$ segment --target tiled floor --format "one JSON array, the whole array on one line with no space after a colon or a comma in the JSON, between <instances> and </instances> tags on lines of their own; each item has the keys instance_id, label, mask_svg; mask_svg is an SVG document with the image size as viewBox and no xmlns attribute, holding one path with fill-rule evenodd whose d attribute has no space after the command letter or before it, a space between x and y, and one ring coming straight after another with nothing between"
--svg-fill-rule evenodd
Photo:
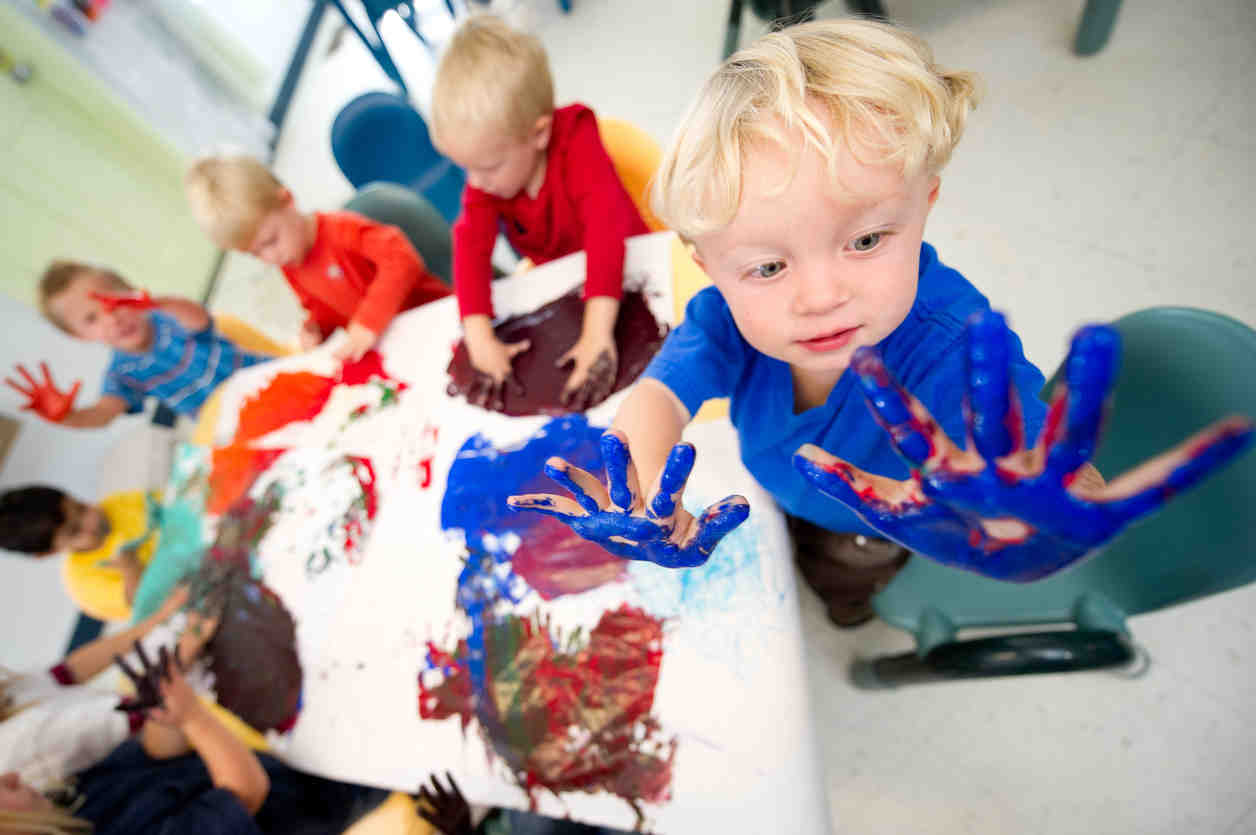
<instances>
[{"instance_id":1,"label":"tiled floor","mask_svg":"<svg viewBox=\"0 0 1256 835\"><path fill-rule=\"evenodd\" d=\"M981 72L988 93L947 173L926 237L1004 310L1023 337L1029 357L1050 371L1063 355L1069 333L1079 324L1159 303L1215 308L1256 326L1250 230L1256 218L1256 104L1249 85L1256 70L1256 6L1247 0L1194 3L1160 0L1125 3L1108 49L1083 60L1069 51L1082 0L886 0L892 15L930 39L941 63ZM905 637L880 623L843 633L828 627L817 600L804 593L812 691L825 757L835 833L1256 833L1256 725L1248 717L1256 696L1256 586L1132 621L1132 629L1153 658L1149 671L1136 681L1109 675L1054 676L925 687L888 693L856 692L844 678L851 658L909 646ZM725 1L578 0L571 16L562 17L548 0L512 11L531 21L549 48L561 100L580 99L602 112L631 119L664 141L721 49ZM307 206L335 206L350 193L328 152L328 125L340 106L359 91L386 86L359 44L347 39L325 58L332 27L325 27L278 152L276 166ZM236 259L221 284L218 305L263 320L282 336L298 319L278 278ZM402 60L413 87L422 90L431 60L415 49ZM746 38L762 31L747 15Z\"/></svg>"}]
</instances>

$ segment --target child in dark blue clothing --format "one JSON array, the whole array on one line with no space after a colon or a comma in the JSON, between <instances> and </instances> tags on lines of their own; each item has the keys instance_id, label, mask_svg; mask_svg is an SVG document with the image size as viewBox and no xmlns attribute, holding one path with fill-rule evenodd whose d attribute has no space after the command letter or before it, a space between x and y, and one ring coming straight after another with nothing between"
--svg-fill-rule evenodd
<instances>
[{"instance_id":1,"label":"child in dark blue clothing","mask_svg":"<svg viewBox=\"0 0 1256 835\"><path fill-rule=\"evenodd\" d=\"M655 184L656 214L688 241L715 286L699 292L602 439L609 486L555 458L545 470L576 496L513 496L512 506L550 513L615 553L675 567L699 564L748 511L744 498L731 496L694 518L678 502L693 461L693 448L676 443L704 400L729 396L743 463L789 515L804 575L827 599L834 619L848 625L871 616L869 597L905 563L909 550L993 577L1025 581L1060 570L1236 453L1251 439L1249 421L1225 421L1109 486L1088 463L1119 353L1114 331L1087 328L1075 341L1066 380L1050 410L1037 397L1045 380L985 297L923 242L925 222L939 194L940 174L960 137L976 94L972 75L937 68L926 43L889 25L845 19L789 27L732 56L709 80L666 151Z\"/></svg>"}]
</instances>

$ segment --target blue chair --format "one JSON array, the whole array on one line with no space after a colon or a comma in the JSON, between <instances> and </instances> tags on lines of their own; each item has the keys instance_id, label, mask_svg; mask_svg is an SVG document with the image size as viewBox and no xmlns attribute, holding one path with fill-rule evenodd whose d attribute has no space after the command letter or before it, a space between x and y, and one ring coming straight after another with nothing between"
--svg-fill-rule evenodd
<instances>
[{"instance_id":1,"label":"blue chair","mask_svg":"<svg viewBox=\"0 0 1256 835\"><path fill-rule=\"evenodd\" d=\"M388 182L404 186L424 196L450 224L458 215L465 178L464 172L435 150L423 118L402 97L390 93L369 91L348 103L335 119L331 132L332 153L341 171L357 190L373 182Z\"/></svg>"},{"instance_id":2,"label":"blue chair","mask_svg":"<svg viewBox=\"0 0 1256 835\"><path fill-rule=\"evenodd\" d=\"M875 687L958 678L1094 669L1127 665L1138 656L1126 625L1127 617L1239 587L1256 579L1256 454L1248 452L1187 494L1175 498L1158 513L1127 530L1094 557L1042 581L1024 584L999 582L916 556L872 602L880 618L913 634L917 651L855 662L850 672L856 686ZM1103 475L1114 478L1225 414L1256 415L1256 332L1221 314L1186 308L1160 307L1129 314L1113 324L1122 336L1122 361L1104 434L1094 461ZM1050 624L1074 627L956 640L960 629L1024 627Z\"/></svg>"}]
</instances>

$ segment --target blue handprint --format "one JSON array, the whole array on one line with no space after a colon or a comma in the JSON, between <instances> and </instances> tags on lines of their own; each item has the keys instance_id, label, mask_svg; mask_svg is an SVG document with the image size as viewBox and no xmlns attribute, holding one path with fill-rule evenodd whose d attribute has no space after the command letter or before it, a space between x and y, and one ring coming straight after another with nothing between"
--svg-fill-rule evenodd
<instances>
[{"instance_id":1,"label":"blue handprint","mask_svg":"<svg viewBox=\"0 0 1256 835\"><path fill-rule=\"evenodd\" d=\"M874 348L859 348L852 362L873 413L913 472L911 480L899 481L864 472L810 444L795 453L794 465L818 490L850 507L883 535L936 560L1000 580L1029 581L1045 577L1081 559L1133 521L1158 509L1168 498L1196 484L1244 450L1252 440L1252 421L1239 416L1224 419L1106 485L1088 463L1096 448L1108 395L1119 365L1120 337L1108 326L1086 326L1074 337L1065 368L1065 382L1057 387L1042 435L1033 447L1026 448L1017 396L1008 379L1009 332L1002 315L987 311L971 319L966 330L968 373L965 413L971 441L970 449L960 449L947 437L923 406L894 380Z\"/></svg>"},{"instance_id":2,"label":"blue handprint","mask_svg":"<svg viewBox=\"0 0 1256 835\"><path fill-rule=\"evenodd\" d=\"M750 509L744 497L732 495L707 507L698 518L688 514L679 500L694 465L695 453L692 444L680 443L672 448L652 495L643 502L635 469L624 438L613 430L603 434L600 444L609 487L604 487L595 476L556 457L548 460L544 468L547 475L567 489L574 498L545 494L514 495L507 501L513 509L541 512L557 518L585 538L599 544L609 552L628 559L642 560L673 568L703 565L722 538L747 518Z\"/></svg>"}]
</instances>

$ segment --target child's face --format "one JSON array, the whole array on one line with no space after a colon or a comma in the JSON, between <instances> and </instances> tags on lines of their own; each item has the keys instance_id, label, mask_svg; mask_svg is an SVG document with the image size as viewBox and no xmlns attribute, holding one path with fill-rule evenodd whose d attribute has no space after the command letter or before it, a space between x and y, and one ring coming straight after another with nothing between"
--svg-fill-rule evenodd
<instances>
[{"instance_id":1,"label":"child's face","mask_svg":"<svg viewBox=\"0 0 1256 835\"><path fill-rule=\"evenodd\" d=\"M793 165L792 154L774 143L766 143L747 152L741 202L729 226L694 238L698 258L727 302L740 332L757 351L790 364L795 379L812 388L831 389L848 365L856 348L879 343L904 321L916 296L920 249L925 221L938 192L938 177L924 173L906 180L893 164L864 165L842 148L834 180L821 153L809 147L802 151L795 176L782 191L781 184Z\"/></svg>"},{"instance_id":2,"label":"child's face","mask_svg":"<svg viewBox=\"0 0 1256 835\"><path fill-rule=\"evenodd\" d=\"M52 546L52 553L92 551L100 547L112 530L107 517L98 506L85 503L66 495L63 501L64 520L53 535Z\"/></svg>"},{"instance_id":3,"label":"child's face","mask_svg":"<svg viewBox=\"0 0 1256 835\"><path fill-rule=\"evenodd\" d=\"M284 190L282 205L268 213L260 223L251 244L244 250L267 263L280 267L302 263L313 244L315 232L311 218L300 212L290 192Z\"/></svg>"},{"instance_id":4,"label":"child's face","mask_svg":"<svg viewBox=\"0 0 1256 835\"><path fill-rule=\"evenodd\" d=\"M466 171L468 184L499 199L511 199L526 189L532 197L538 193L544 177L544 166L550 133L551 116L539 118L533 130L522 139L494 133L459 133L456 138L442 145L442 152Z\"/></svg>"},{"instance_id":5,"label":"child's face","mask_svg":"<svg viewBox=\"0 0 1256 835\"><path fill-rule=\"evenodd\" d=\"M105 343L116 349L129 352L142 352L151 340L151 325L146 312L123 306L109 311L92 293L115 295L131 291L119 287L104 274L90 270L81 273L60 293L48 301L51 310L76 338Z\"/></svg>"}]
</instances>

